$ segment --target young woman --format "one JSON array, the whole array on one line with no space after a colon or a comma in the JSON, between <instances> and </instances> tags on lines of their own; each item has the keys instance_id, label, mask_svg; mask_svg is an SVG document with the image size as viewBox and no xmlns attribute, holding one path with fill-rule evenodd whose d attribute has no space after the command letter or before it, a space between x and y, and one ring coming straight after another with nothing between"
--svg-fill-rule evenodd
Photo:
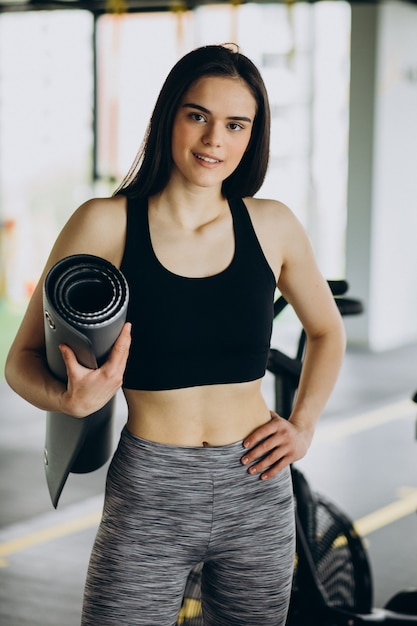
<instances>
[{"instance_id":1,"label":"young woman","mask_svg":"<svg viewBox=\"0 0 417 626\"><path fill-rule=\"evenodd\" d=\"M105 258L123 271L131 288L128 320L106 363L94 372L81 366L68 346L60 347L68 375L67 386L52 377L45 362L41 279L8 356L6 378L15 391L41 409L68 413L81 418L101 408L122 384L128 407L127 421L108 473L103 516L90 561L83 610L82 626L170 626L175 624L187 576L194 565L203 561L202 588L204 623L210 626L278 626L285 623L291 588L294 553L294 518L289 464L304 456L311 442L315 425L334 385L344 352L344 331L337 308L316 263L305 232L290 210L280 202L252 197L262 185L268 164L270 124L268 99L259 71L247 57L225 46L206 46L190 52L174 66L160 92L142 148L132 170L113 197L89 200L74 213L58 238L44 270L71 253L91 253ZM294 307L307 333L307 346L300 384L290 420L270 412L261 393L271 335L274 291L276 286Z\"/></svg>"}]
</instances>

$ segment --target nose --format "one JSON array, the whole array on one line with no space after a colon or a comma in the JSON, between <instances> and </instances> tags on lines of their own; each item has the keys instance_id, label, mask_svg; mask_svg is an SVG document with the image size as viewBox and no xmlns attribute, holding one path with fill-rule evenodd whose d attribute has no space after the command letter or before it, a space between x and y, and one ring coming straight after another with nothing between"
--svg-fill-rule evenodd
<instances>
[{"instance_id":1,"label":"nose","mask_svg":"<svg viewBox=\"0 0 417 626\"><path fill-rule=\"evenodd\" d=\"M222 143L222 133L220 125L213 122L208 125L205 133L203 137L203 143L206 145L215 146L219 147Z\"/></svg>"}]
</instances>

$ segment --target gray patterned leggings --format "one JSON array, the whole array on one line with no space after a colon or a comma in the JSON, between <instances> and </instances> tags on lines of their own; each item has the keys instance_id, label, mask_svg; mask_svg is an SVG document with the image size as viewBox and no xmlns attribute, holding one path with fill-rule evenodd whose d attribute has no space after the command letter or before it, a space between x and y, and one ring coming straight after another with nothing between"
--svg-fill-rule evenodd
<instances>
[{"instance_id":1,"label":"gray patterned leggings","mask_svg":"<svg viewBox=\"0 0 417 626\"><path fill-rule=\"evenodd\" d=\"M265 481L250 475L240 461L243 451L242 442L220 447L179 447L149 442L132 435L125 427L108 472L103 516L92 552L85 589L82 626L173 626L176 622L188 574L194 565L204 561L202 577L202 600L204 624L208 626L281 626L285 624L291 589L295 547L294 512L290 472L288 468L272 479Z\"/></svg>"}]
</instances>

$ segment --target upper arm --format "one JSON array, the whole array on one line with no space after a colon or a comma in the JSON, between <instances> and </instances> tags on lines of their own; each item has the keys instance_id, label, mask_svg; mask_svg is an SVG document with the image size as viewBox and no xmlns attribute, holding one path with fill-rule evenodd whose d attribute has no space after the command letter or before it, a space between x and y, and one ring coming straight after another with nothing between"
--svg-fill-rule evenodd
<instances>
[{"instance_id":1,"label":"upper arm","mask_svg":"<svg viewBox=\"0 0 417 626\"><path fill-rule=\"evenodd\" d=\"M44 348L43 303L43 285L46 275L51 267L61 259L74 254L89 254L101 256L119 267L123 255L126 225L125 201L123 197L89 200L78 208L70 218L58 236L39 279L9 353L9 360L20 351L27 350L42 352Z\"/></svg>"},{"instance_id":2,"label":"upper arm","mask_svg":"<svg viewBox=\"0 0 417 626\"><path fill-rule=\"evenodd\" d=\"M327 281L323 276L319 268L309 239L303 227L294 215L289 210L281 225L280 240L283 248L281 269L278 281L278 287L281 293L293 307L307 334L311 336L324 334L331 328L340 326L341 322L340 314L335 302Z\"/></svg>"},{"instance_id":3,"label":"upper arm","mask_svg":"<svg viewBox=\"0 0 417 626\"><path fill-rule=\"evenodd\" d=\"M277 201L250 198L245 200L257 235L267 260L277 279L277 286L282 294L293 307L306 332L310 336L319 335L325 332L330 328L340 326L340 315L327 282L320 272L310 241L301 223L287 206Z\"/></svg>"},{"instance_id":4,"label":"upper arm","mask_svg":"<svg viewBox=\"0 0 417 626\"><path fill-rule=\"evenodd\" d=\"M81 205L72 215L57 238L45 267L46 271L64 257L75 254L91 254L103 257L119 267L123 254L126 226L126 202L123 196L112 198L98 198L90 200Z\"/></svg>"}]
</instances>

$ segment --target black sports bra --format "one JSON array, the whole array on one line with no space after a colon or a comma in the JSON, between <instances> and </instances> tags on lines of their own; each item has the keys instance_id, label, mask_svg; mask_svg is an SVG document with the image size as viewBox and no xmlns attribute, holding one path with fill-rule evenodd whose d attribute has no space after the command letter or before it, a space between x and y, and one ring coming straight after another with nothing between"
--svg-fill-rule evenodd
<instances>
[{"instance_id":1,"label":"black sports bra","mask_svg":"<svg viewBox=\"0 0 417 626\"><path fill-rule=\"evenodd\" d=\"M229 204L233 219L235 246L234 256L229 266L218 274L202 278L190 278L173 274L159 262L152 247L149 229L147 200L128 200L126 245L121 267L129 285L130 297L127 319L132 322L132 342L124 378L124 387L139 390L165 390L205 385L244 382L264 377L269 350L273 317L273 303L276 281L255 234L246 206L242 200L230 200Z\"/></svg>"}]
</instances>

